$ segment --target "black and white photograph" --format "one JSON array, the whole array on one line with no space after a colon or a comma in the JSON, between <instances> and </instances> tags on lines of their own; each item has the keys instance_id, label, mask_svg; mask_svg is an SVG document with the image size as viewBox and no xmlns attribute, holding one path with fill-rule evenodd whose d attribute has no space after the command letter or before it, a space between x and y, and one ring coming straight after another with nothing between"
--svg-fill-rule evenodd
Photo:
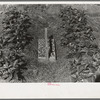
<instances>
[{"instance_id":1,"label":"black and white photograph","mask_svg":"<svg viewBox=\"0 0 100 100\"><path fill-rule=\"evenodd\" d=\"M62 82L69 83L67 82L75 83L82 82L80 83L93 82L91 83L100 82L100 4L0 4L0 83L46 83L55 82Z\"/></svg>"}]
</instances>

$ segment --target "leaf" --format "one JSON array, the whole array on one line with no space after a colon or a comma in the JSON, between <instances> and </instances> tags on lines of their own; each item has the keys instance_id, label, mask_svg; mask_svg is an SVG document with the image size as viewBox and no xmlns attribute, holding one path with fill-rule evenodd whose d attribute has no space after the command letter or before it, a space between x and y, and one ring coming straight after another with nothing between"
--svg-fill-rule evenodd
<instances>
[{"instance_id":1,"label":"leaf","mask_svg":"<svg viewBox=\"0 0 100 100\"><path fill-rule=\"evenodd\" d=\"M75 74L77 71L76 67L75 69L73 69L71 70L71 74Z\"/></svg>"},{"instance_id":2,"label":"leaf","mask_svg":"<svg viewBox=\"0 0 100 100\"><path fill-rule=\"evenodd\" d=\"M16 37L13 37L9 39L8 42L12 42L15 38Z\"/></svg>"},{"instance_id":3,"label":"leaf","mask_svg":"<svg viewBox=\"0 0 100 100\"><path fill-rule=\"evenodd\" d=\"M71 77L73 78L77 78L76 74L72 74Z\"/></svg>"},{"instance_id":4,"label":"leaf","mask_svg":"<svg viewBox=\"0 0 100 100\"><path fill-rule=\"evenodd\" d=\"M82 72L83 74L87 74L91 71L89 70L83 70Z\"/></svg>"},{"instance_id":5,"label":"leaf","mask_svg":"<svg viewBox=\"0 0 100 100\"><path fill-rule=\"evenodd\" d=\"M6 62L3 66L4 69L8 68L8 63Z\"/></svg>"},{"instance_id":6,"label":"leaf","mask_svg":"<svg viewBox=\"0 0 100 100\"><path fill-rule=\"evenodd\" d=\"M13 64L14 68L16 65L17 63L18 65L18 60L15 60Z\"/></svg>"},{"instance_id":7,"label":"leaf","mask_svg":"<svg viewBox=\"0 0 100 100\"><path fill-rule=\"evenodd\" d=\"M89 73L87 74L81 73L81 77L84 78L88 78L93 76L94 74L93 73Z\"/></svg>"},{"instance_id":8,"label":"leaf","mask_svg":"<svg viewBox=\"0 0 100 100\"><path fill-rule=\"evenodd\" d=\"M0 76L4 75L3 74L1 70L0 72Z\"/></svg>"},{"instance_id":9,"label":"leaf","mask_svg":"<svg viewBox=\"0 0 100 100\"><path fill-rule=\"evenodd\" d=\"M13 71L12 71L11 75L11 79L8 81L10 81L15 78L15 72L16 74L15 70Z\"/></svg>"}]
</instances>

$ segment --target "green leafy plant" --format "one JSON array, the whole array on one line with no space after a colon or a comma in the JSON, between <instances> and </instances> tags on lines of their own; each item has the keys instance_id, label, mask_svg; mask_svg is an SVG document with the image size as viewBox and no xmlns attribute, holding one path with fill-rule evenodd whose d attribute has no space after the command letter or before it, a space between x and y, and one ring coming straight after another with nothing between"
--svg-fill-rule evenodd
<instances>
[{"instance_id":1,"label":"green leafy plant","mask_svg":"<svg viewBox=\"0 0 100 100\"><path fill-rule=\"evenodd\" d=\"M61 26L61 27L64 31L62 35L61 36L61 44L62 46L67 48L66 60L67 59L68 59L71 66L70 67L71 75L75 82L80 81L90 81L89 79L94 77L97 70L100 64L100 51L97 44L94 42L96 39L93 33L92 27L88 25L86 16L84 12L80 10L74 9L71 7L64 7L66 8L62 9L59 16L62 21ZM93 81L92 79L91 81Z\"/></svg>"},{"instance_id":2,"label":"green leafy plant","mask_svg":"<svg viewBox=\"0 0 100 100\"><path fill-rule=\"evenodd\" d=\"M3 25L3 29L2 33L0 37L0 74L1 78L2 78L6 80L7 78L10 82L13 79L17 78L17 80L21 81L25 81L25 78L23 74L23 71L27 69L26 64L27 66L27 61L24 51L25 47L31 42L33 38L32 37L28 31L28 30L31 26L31 20L29 16L24 11L20 11L16 9L18 8L12 8L14 9L10 9L6 12L5 13L5 18L4 18L2 23Z\"/></svg>"}]
</instances>

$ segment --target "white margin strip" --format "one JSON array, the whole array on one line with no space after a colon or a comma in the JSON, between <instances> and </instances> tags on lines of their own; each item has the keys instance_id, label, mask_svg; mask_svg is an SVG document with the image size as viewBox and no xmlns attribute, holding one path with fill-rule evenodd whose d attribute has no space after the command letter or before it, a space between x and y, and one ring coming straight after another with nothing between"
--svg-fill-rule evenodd
<instances>
[{"instance_id":1,"label":"white margin strip","mask_svg":"<svg viewBox=\"0 0 100 100\"><path fill-rule=\"evenodd\" d=\"M0 1L0 5L5 4L100 4L100 1L40 1L42 2L38 1L20 1L22 2L16 1L10 1L8 2L4 1Z\"/></svg>"}]
</instances>

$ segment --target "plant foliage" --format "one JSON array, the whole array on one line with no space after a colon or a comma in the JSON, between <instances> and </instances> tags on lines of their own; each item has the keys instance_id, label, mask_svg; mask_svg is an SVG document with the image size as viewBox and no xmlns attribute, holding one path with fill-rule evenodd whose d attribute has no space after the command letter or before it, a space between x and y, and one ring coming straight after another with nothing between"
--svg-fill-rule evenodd
<instances>
[{"instance_id":1,"label":"plant foliage","mask_svg":"<svg viewBox=\"0 0 100 100\"><path fill-rule=\"evenodd\" d=\"M31 26L31 20L29 16L24 11L20 11L16 8L12 8L14 9L10 9L9 11L5 12L5 18L3 20L2 25L3 23L3 28L2 35L0 37L0 74L1 78L6 79L4 80L8 79L10 81L13 79L17 78L17 80L21 81L25 81L25 77L23 75L23 71L27 69L26 64L27 66L27 62L24 51L25 47L31 42L32 38L30 34L29 35L28 30Z\"/></svg>"},{"instance_id":2,"label":"plant foliage","mask_svg":"<svg viewBox=\"0 0 100 100\"><path fill-rule=\"evenodd\" d=\"M61 24L61 28L65 29L64 30L63 34L61 36L61 44L62 46L67 48L68 50L66 57L66 59L69 59L69 62L71 66L70 68L71 72L71 75L76 82L79 81L85 81L85 80L89 81L90 77L93 78L95 76L95 72L96 72L100 64L100 51L97 44L95 42L96 39L93 33L92 27L88 25L86 16L84 12L80 10L74 9L71 7L65 7L65 8L61 10L59 17L60 17L62 22Z\"/></svg>"}]
</instances>

